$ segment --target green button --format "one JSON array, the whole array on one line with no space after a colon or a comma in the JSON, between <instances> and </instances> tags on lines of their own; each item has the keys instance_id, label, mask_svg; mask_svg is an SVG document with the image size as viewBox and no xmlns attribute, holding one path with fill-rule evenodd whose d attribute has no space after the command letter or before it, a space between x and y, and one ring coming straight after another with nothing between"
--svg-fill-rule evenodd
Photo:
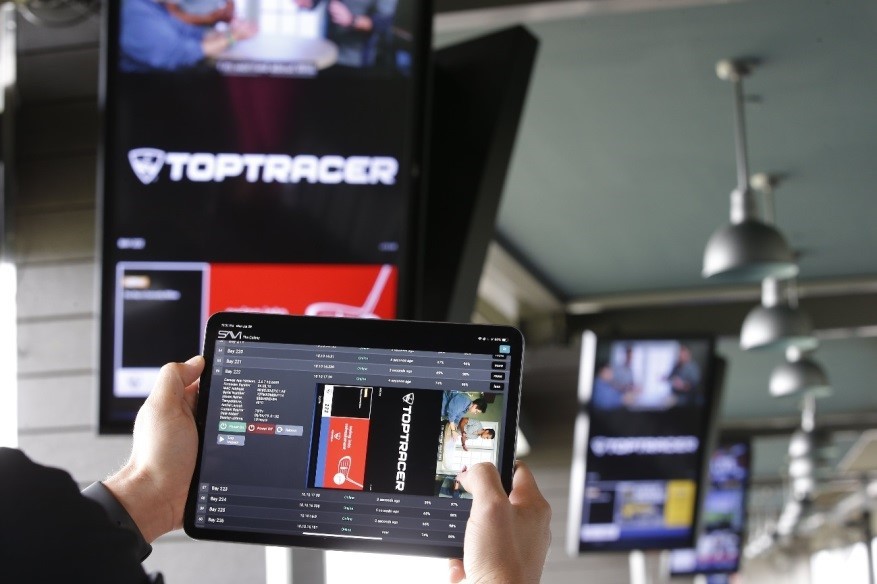
<instances>
[{"instance_id":1,"label":"green button","mask_svg":"<svg viewBox=\"0 0 877 584\"><path fill-rule=\"evenodd\" d=\"M242 433L246 431L246 422L227 421L221 420L219 423L219 430L223 432L240 432Z\"/></svg>"}]
</instances>

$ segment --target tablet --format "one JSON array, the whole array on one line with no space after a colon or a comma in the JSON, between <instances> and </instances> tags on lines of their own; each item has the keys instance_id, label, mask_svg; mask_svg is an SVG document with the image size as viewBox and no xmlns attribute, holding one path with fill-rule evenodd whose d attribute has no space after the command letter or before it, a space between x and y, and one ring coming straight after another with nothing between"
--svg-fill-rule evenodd
<instances>
[{"instance_id":1,"label":"tablet","mask_svg":"<svg viewBox=\"0 0 877 584\"><path fill-rule=\"evenodd\" d=\"M192 538L331 549L460 557L472 498L454 478L463 468L482 461L496 464L507 492L511 488L519 404L524 337L515 328L501 326L217 312L207 322L204 345L205 369L202 375L196 419L199 435L198 456L184 516L184 529Z\"/></svg>"}]
</instances>

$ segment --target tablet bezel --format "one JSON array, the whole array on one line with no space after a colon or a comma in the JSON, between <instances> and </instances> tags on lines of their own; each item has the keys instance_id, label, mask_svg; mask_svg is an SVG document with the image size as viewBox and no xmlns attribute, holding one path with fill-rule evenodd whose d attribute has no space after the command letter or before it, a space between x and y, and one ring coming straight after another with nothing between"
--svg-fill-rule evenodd
<instances>
[{"instance_id":1,"label":"tablet bezel","mask_svg":"<svg viewBox=\"0 0 877 584\"><path fill-rule=\"evenodd\" d=\"M503 400L505 425L499 449L499 467L502 483L507 493L511 490L519 414L524 343L523 335L513 327L498 325L466 324L396 320L374 320L223 312L212 315L206 326L204 342L204 358L208 364L213 363L217 332L223 324L251 324L263 335L268 334L267 342L419 350L485 353L487 339L504 338L511 347L508 391ZM191 537L197 539L353 551L448 557L462 557L463 539L458 545L393 542L206 528L194 525L197 493L205 442L206 422L211 396L212 367L207 365L201 375L199 398L195 417L199 441L195 467L184 512L184 530Z\"/></svg>"}]
</instances>

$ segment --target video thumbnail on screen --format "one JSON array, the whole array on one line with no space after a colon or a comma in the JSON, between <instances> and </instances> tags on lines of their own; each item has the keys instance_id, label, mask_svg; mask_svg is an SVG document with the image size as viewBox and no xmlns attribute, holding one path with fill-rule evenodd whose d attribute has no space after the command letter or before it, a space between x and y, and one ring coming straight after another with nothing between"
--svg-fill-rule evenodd
<instances>
[{"instance_id":1,"label":"video thumbnail on screen","mask_svg":"<svg viewBox=\"0 0 877 584\"><path fill-rule=\"evenodd\" d=\"M317 388L317 403L308 485L321 488L461 498L469 497L455 479L456 475L477 462L497 463L500 421L496 418L502 410L503 395L434 390L321 384Z\"/></svg>"}]
</instances>

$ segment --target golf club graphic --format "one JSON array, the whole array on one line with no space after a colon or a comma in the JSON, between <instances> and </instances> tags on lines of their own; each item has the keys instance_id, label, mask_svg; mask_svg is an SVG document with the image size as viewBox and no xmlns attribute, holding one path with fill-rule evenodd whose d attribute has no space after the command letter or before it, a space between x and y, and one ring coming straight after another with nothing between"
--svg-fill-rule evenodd
<instances>
[{"instance_id":1,"label":"golf club graphic","mask_svg":"<svg viewBox=\"0 0 877 584\"><path fill-rule=\"evenodd\" d=\"M373 319L379 318L374 312L386 284L393 270L393 265L386 264L381 266L379 273L372 288L362 306L355 306L331 302L316 302L309 305L305 310L305 314L311 316L328 316Z\"/></svg>"},{"instance_id":2,"label":"golf club graphic","mask_svg":"<svg viewBox=\"0 0 877 584\"><path fill-rule=\"evenodd\" d=\"M335 474L333 479L336 485L342 485L347 481L360 488L363 488L363 485L349 478L349 474L352 458L348 455L341 458L338 465L338 473Z\"/></svg>"}]
</instances>

